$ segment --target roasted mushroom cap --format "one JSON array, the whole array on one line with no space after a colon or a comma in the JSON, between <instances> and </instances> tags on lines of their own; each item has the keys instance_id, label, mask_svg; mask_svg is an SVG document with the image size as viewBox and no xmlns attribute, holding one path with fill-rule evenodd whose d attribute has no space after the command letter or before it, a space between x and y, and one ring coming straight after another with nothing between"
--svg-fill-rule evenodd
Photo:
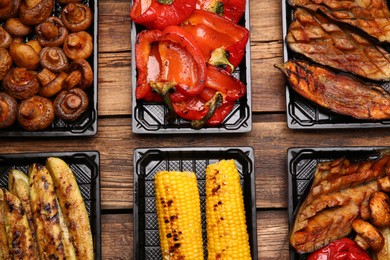
<instances>
[{"instance_id":1,"label":"roasted mushroom cap","mask_svg":"<svg viewBox=\"0 0 390 260\"><path fill-rule=\"evenodd\" d=\"M83 31L87 29L91 25L92 21L92 14L91 9L87 6L83 4L77 3L68 3L62 11L62 19L65 26L69 31L74 32Z\"/></svg>"},{"instance_id":2,"label":"roasted mushroom cap","mask_svg":"<svg viewBox=\"0 0 390 260\"><path fill-rule=\"evenodd\" d=\"M31 27L30 27L27 25L23 24L19 18L9 18L5 23L4 28L10 35L18 37L22 37L27 35L31 33L32 31Z\"/></svg>"},{"instance_id":3,"label":"roasted mushroom cap","mask_svg":"<svg viewBox=\"0 0 390 260\"><path fill-rule=\"evenodd\" d=\"M40 54L40 62L41 66L53 72L57 73L62 71L68 68L69 64L68 59L64 52L61 48L57 47L47 47L43 48Z\"/></svg>"},{"instance_id":4,"label":"roasted mushroom cap","mask_svg":"<svg viewBox=\"0 0 390 260\"><path fill-rule=\"evenodd\" d=\"M82 113L83 113L87 110L89 102L87 94L82 90L78 88L76 88L69 90L63 90L55 97L54 103L55 115L59 118L65 121L74 121L80 117Z\"/></svg>"},{"instance_id":5,"label":"roasted mushroom cap","mask_svg":"<svg viewBox=\"0 0 390 260\"><path fill-rule=\"evenodd\" d=\"M84 31L69 34L66 40L65 40L63 48L65 53L68 57L69 58L73 60L80 59L87 59L92 53L93 49L93 45L92 38L90 34Z\"/></svg>"},{"instance_id":6,"label":"roasted mushroom cap","mask_svg":"<svg viewBox=\"0 0 390 260\"><path fill-rule=\"evenodd\" d=\"M37 39L41 46L48 47L58 46L57 47L64 45L63 44L68 35L68 31L60 18L52 16L52 17L47 18L44 22L36 26L35 30L37 37Z\"/></svg>"},{"instance_id":7,"label":"roasted mushroom cap","mask_svg":"<svg viewBox=\"0 0 390 260\"><path fill-rule=\"evenodd\" d=\"M10 34L1 26L0 27L0 47L3 48L9 48L9 47L12 42L12 38Z\"/></svg>"},{"instance_id":8,"label":"roasted mushroom cap","mask_svg":"<svg viewBox=\"0 0 390 260\"><path fill-rule=\"evenodd\" d=\"M29 40L29 41L25 43L30 46L31 46L38 55L39 55L42 49L41 45L39 44L37 40Z\"/></svg>"},{"instance_id":9,"label":"roasted mushroom cap","mask_svg":"<svg viewBox=\"0 0 390 260\"><path fill-rule=\"evenodd\" d=\"M56 75L48 70L47 69L43 69L37 76L42 86L39 92L39 95L46 97L51 97L53 96L62 90L62 85L67 76L66 72L62 72L57 75Z\"/></svg>"},{"instance_id":10,"label":"roasted mushroom cap","mask_svg":"<svg viewBox=\"0 0 390 260\"><path fill-rule=\"evenodd\" d=\"M34 96L22 101L20 104L17 116L17 120L20 125L26 130L31 131L41 130L46 128L51 125L54 120L55 116L54 112L54 108L51 100L47 98L39 96Z\"/></svg>"},{"instance_id":11,"label":"roasted mushroom cap","mask_svg":"<svg viewBox=\"0 0 390 260\"><path fill-rule=\"evenodd\" d=\"M82 59L77 59L72 62L69 67L69 72L70 72L68 76L64 82L64 89L69 89L75 87L77 87L83 89L83 90L91 86L93 81L93 73L92 69L90 65L86 60Z\"/></svg>"},{"instance_id":12,"label":"roasted mushroom cap","mask_svg":"<svg viewBox=\"0 0 390 260\"><path fill-rule=\"evenodd\" d=\"M5 128L10 126L15 122L18 108L17 101L11 96L4 92L0 92L0 128Z\"/></svg>"},{"instance_id":13,"label":"roasted mushroom cap","mask_svg":"<svg viewBox=\"0 0 390 260\"><path fill-rule=\"evenodd\" d=\"M39 56L32 47L26 44L15 42L13 42L10 46L9 50L12 58L14 62L17 66L26 68L32 70L33 70L37 69L40 63L40 58Z\"/></svg>"},{"instance_id":14,"label":"roasted mushroom cap","mask_svg":"<svg viewBox=\"0 0 390 260\"><path fill-rule=\"evenodd\" d=\"M0 47L0 80L2 80L12 67L12 59L7 49L3 48Z\"/></svg>"},{"instance_id":15,"label":"roasted mushroom cap","mask_svg":"<svg viewBox=\"0 0 390 260\"><path fill-rule=\"evenodd\" d=\"M18 16L19 11L21 4L21 0L0 0L0 20L5 20L9 18L16 17Z\"/></svg>"},{"instance_id":16,"label":"roasted mushroom cap","mask_svg":"<svg viewBox=\"0 0 390 260\"><path fill-rule=\"evenodd\" d=\"M36 25L41 23L42 22L51 15L53 8L54 4L54 0L26 0L21 4L20 9L20 18L23 23L27 25Z\"/></svg>"},{"instance_id":17,"label":"roasted mushroom cap","mask_svg":"<svg viewBox=\"0 0 390 260\"><path fill-rule=\"evenodd\" d=\"M28 98L38 93L39 89L39 83L34 72L30 71L25 68L12 68L4 78L2 82L3 87L6 92L10 95L19 100Z\"/></svg>"}]
</instances>

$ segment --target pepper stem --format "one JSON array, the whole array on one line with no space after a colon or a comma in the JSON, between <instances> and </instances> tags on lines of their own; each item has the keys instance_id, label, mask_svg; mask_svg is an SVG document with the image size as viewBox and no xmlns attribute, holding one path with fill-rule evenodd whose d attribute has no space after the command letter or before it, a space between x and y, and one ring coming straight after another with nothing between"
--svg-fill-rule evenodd
<instances>
[{"instance_id":1,"label":"pepper stem","mask_svg":"<svg viewBox=\"0 0 390 260\"><path fill-rule=\"evenodd\" d=\"M170 123L174 121L175 120L177 115L176 114L173 107L172 101L169 94L172 90L174 90L176 85L178 85L174 82L151 82L149 83L152 89L157 93L162 96L164 101L167 106L168 110L167 114L165 115L165 119Z\"/></svg>"},{"instance_id":2,"label":"pepper stem","mask_svg":"<svg viewBox=\"0 0 390 260\"><path fill-rule=\"evenodd\" d=\"M231 68L231 72L235 71L233 70L235 69L233 64L229 62L228 57L228 52L222 47L215 49L211 52L211 56L208 62L210 64L216 66L222 66L220 65L228 66Z\"/></svg>"},{"instance_id":3,"label":"pepper stem","mask_svg":"<svg viewBox=\"0 0 390 260\"><path fill-rule=\"evenodd\" d=\"M207 113L202 119L196 120L192 120L191 122L191 126L195 129L201 129L206 123L215 113L218 108L222 105L223 101L223 96L221 92L216 92L212 99L211 99L204 105L209 107L209 111Z\"/></svg>"},{"instance_id":4,"label":"pepper stem","mask_svg":"<svg viewBox=\"0 0 390 260\"><path fill-rule=\"evenodd\" d=\"M173 0L157 0L158 3L163 4L170 5L175 1Z\"/></svg>"}]
</instances>

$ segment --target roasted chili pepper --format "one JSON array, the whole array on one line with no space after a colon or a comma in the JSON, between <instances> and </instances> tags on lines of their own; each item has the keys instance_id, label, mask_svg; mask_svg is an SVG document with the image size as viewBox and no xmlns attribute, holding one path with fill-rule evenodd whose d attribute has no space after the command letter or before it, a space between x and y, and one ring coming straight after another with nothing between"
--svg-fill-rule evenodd
<instances>
[{"instance_id":1,"label":"roasted chili pepper","mask_svg":"<svg viewBox=\"0 0 390 260\"><path fill-rule=\"evenodd\" d=\"M238 23L240 20L245 11L246 1L247 0L198 0L196 5L196 9L203 10L215 13L221 16L234 22L234 23Z\"/></svg>"},{"instance_id":2,"label":"roasted chili pepper","mask_svg":"<svg viewBox=\"0 0 390 260\"><path fill-rule=\"evenodd\" d=\"M157 98L157 94L163 96L169 91L166 89L174 89L178 92L186 96L195 96L201 92L203 88L206 75L206 64L200 49L196 44L192 36L178 26L168 26L163 31L155 30L146 30L139 33L135 47L136 64L138 72L136 95L136 99L143 99L149 101L156 101L162 98Z\"/></svg>"},{"instance_id":3,"label":"roasted chili pepper","mask_svg":"<svg viewBox=\"0 0 390 260\"><path fill-rule=\"evenodd\" d=\"M326 246L314 252L308 256L307 260L371 260L370 256L353 241L347 238L343 238L332 242Z\"/></svg>"},{"instance_id":4,"label":"roasted chili pepper","mask_svg":"<svg viewBox=\"0 0 390 260\"><path fill-rule=\"evenodd\" d=\"M195 10L187 20L183 22L180 26L194 37L197 43L200 47L205 58L210 64L219 66L220 64L225 66L230 73L239 65L245 54L245 48L249 38L249 31L244 27L227 20L214 13L201 10Z\"/></svg>"},{"instance_id":5,"label":"roasted chili pepper","mask_svg":"<svg viewBox=\"0 0 390 260\"><path fill-rule=\"evenodd\" d=\"M150 29L159 29L161 30L166 27L172 25L177 25L184 21L195 10L196 0L134 0L133 4L130 11L130 16L135 23L141 24Z\"/></svg>"}]
</instances>

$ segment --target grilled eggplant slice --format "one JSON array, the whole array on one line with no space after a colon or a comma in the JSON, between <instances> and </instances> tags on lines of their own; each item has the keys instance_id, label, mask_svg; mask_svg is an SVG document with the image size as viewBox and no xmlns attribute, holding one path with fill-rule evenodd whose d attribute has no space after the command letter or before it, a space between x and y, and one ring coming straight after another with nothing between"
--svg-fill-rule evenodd
<instances>
[{"instance_id":1,"label":"grilled eggplant slice","mask_svg":"<svg viewBox=\"0 0 390 260\"><path fill-rule=\"evenodd\" d=\"M281 66L277 66L280 70L284 72L287 77L289 84L297 93L323 107L331 110L337 113L351 116L355 118L369 120L382 120L390 118L390 94L379 85L370 83L366 83L355 77L345 75L337 74L329 70L317 65L312 65L306 61L296 61L290 60Z\"/></svg>"},{"instance_id":2,"label":"grilled eggplant slice","mask_svg":"<svg viewBox=\"0 0 390 260\"><path fill-rule=\"evenodd\" d=\"M11 259L11 254L10 249L8 244L8 240L6 231L5 214L6 214L5 207L5 201L3 189L0 189L0 259L9 260Z\"/></svg>"},{"instance_id":3,"label":"grilled eggplant slice","mask_svg":"<svg viewBox=\"0 0 390 260\"><path fill-rule=\"evenodd\" d=\"M65 219L67 225L76 251L76 255L78 259L84 259L86 260L94 258L93 243L88 214L81 193L74 175L70 167L61 158L49 157L46 161L46 166L53 179L57 194Z\"/></svg>"},{"instance_id":4,"label":"grilled eggplant slice","mask_svg":"<svg viewBox=\"0 0 390 260\"><path fill-rule=\"evenodd\" d=\"M11 246L11 253L14 259L37 259L36 252L34 248L34 239L30 230L28 220L21 203L19 199L14 195L7 190L3 190L4 194L5 206L5 210L6 212L5 217L6 229L8 238L8 242Z\"/></svg>"},{"instance_id":5,"label":"grilled eggplant slice","mask_svg":"<svg viewBox=\"0 0 390 260\"><path fill-rule=\"evenodd\" d=\"M56 196L53 181L45 166L38 164L32 164L29 169L31 206L35 225L39 251L42 259L65 259L65 253L59 214L59 207Z\"/></svg>"},{"instance_id":6,"label":"grilled eggplant slice","mask_svg":"<svg viewBox=\"0 0 390 260\"><path fill-rule=\"evenodd\" d=\"M331 0L324 1L310 0L289 0L290 5L298 7L303 7L315 11L320 11L333 20L351 25L358 28L381 42L390 42L390 13L386 0L353 0L349 1Z\"/></svg>"},{"instance_id":7,"label":"grilled eggplant slice","mask_svg":"<svg viewBox=\"0 0 390 260\"><path fill-rule=\"evenodd\" d=\"M36 239L35 229L31 209L29 190L30 190L29 185L29 179L27 175L20 171L16 169L9 170L8 185L8 190L13 194L18 197L22 205L28 221L29 225L33 238L33 245L36 258L39 258L38 252L38 247Z\"/></svg>"},{"instance_id":8,"label":"grilled eggplant slice","mask_svg":"<svg viewBox=\"0 0 390 260\"><path fill-rule=\"evenodd\" d=\"M382 81L388 81L390 78L390 53L381 47L372 43L358 34L346 28L336 24L326 17L318 13L311 13L299 7L294 13L294 20L290 25L286 39L289 48L295 52L302 54L315 62L363 77L373 80Z\"/></svg>"}]
</instances>

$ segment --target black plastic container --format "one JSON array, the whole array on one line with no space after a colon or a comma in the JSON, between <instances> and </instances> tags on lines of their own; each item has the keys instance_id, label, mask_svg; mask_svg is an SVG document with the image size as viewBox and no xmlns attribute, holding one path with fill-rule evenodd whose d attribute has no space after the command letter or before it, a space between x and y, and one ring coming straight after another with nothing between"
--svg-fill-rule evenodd
<instances>
[{"instance_id":1,"label":"black plastic container","mask_svg":"<svg viewBox=\"0 0 390 260\"><path fill-rule=\"evenodd\" d=\"M158 171L165 170L191 171L196 173L198 180L200 195L202 215L202 223L204 246L205 260L207 255L206 237L205 202L205 170L207 165L218 161L222 159L234 159L241 177L246 215L246 219L249 237L252 259L257 259L257 234L255 192L254 153L253 149L249 147L228 147L222 148L201 147L197 148L161 148L139 149L134 149L134 259L153 260L162 258L160 248L158 225L155 204L154 177Z\"/></svg>"},{"instance_id":2,"label":"black plastic container","mask_svg":"<svg viewBox=\"0 0 390 260\"><path fill-rule=\"evenodd\" d=\"M94 17L90 27L86 30L93 38L93 53L87 60L91 66L94 74L93 79L93 85L86 90L89 100L89 106L86 112L74 122L69 123L57 118L54 121L48 128L37 131L25 131L16 121L13 126L4 129L0 129L0 137L52 137L75 136L92 136L96 134L98 125L97 126L98 112L97 103L98 93L98 38L98 2L93 0L83 0L82 3L90 7ZM56 1L53 12L54 16L60 17L62 9L65 6L60 4ZM25 40L31 39L35 38L35 33L27 36Z\"/></svg>"},{"instance_id":3,"label":"black plastic container","mask_svg":"<svg viewBox=\"0 0 390 260\"><path fill-rule=\"evenodd\" d=\"M191 128L190 121L179 118L170 124L164 119L167 112L167 108L163 103L148 102L136 99L135 94L137 75L135 60L135 45L137 34L145 28L132 22L131 38L132 46L132 63L131 61L132 72L132 132L139 134L177 134L200 133L242 133L251 131L252 127L251 98L251 70L250 47L250 38L245 49L245 56L238 67L233 74L237 78L241 80L247 87L246 94L235 103L234 107L222 123L221 125L214 127L204 127L198 130ZM250 30L249 13L249 2L247 0L245 12L239 24Z\"/></svg>"},{"instance_id":4,"label":"black plastic container","mask_svg":"<svg viewBox=\"0 0 390 260\"><path fill-rule=\"evenodd\" d=\"M355 119L349 116L346 116L332 112L319 106L313 102L301 96L289 87L286 85L286 100L287 120L287 124L290 129L306 129L349 128L385 128L390 127L390 120L372 121ZM283 29L284 51L284 61L293 60L293 59L308 60L301 55L296 53L289 49L285 41L288 29L292 21L294 8L290 6L286 0L282 0L282 19ZM390 91L390 85L386 82L381 85L388 91ZM388 51L390 51L390 46L382 46Z\"/></svg>"},{"instance_id":5,"label":"black plastic container","mask_svg":"<svg viewBox=\"0 0 390 260\"><path fill-rule=\"evenodd\" d=\"M295 215L295 213L305 197L310 188L314 173L318 163L338 159L344 157L348 159L352 162L378 158L381 150L390 149L390 147L332 147L328 148L292 148L288 149L287 159L288 173L288 205L289 227L292 227ZM290 246L290 260L301 260L306 259L307 256L296 253L294 249Z\"/></svg>"},{"instance_id":6,"label":"black plastic container","mask_svg":"<svg viewBox=\"0 0 390 260\"><path fill-rule=\"evenodd\" d=\"M101 232L100 209L100 180L99 163L100 157L98 152L94 151L86 151L84 152L63 152L41 153L9 154L0 154L0 188L7 188L8 184L8 172L12 169L17 169L27 174L29 165L36 163L45 164L46 158L51 157L58 157L65 161L71 168L75 176L85 203L89 215L92 234L93 237L95 260L101 260Z\"/></svg>"}]
</instances>

